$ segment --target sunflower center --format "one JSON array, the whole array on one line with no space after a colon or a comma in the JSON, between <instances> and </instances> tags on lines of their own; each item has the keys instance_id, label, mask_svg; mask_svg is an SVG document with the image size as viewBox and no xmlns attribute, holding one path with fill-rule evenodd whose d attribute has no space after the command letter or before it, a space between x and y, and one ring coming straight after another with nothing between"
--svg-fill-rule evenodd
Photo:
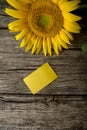
<instances>
[{"instance_id":1,"label":"sunflower center","mask_svg":"<svg viewBox=\"0 0 87 130\"><path fill-rule=\"evenodd\" d=\"M36 34L37 36L44 37L49 37L54 36L58 33L59 33L63 26L63 21L64 21L61 10L60 10L59 6L50 0L38 0L34 1L31 5L30 10L29 8L28 23L30 28L32 32Z\"/></svg>"},{"instance_id":2,"label":"sunflower center","mask_svg":"<svg viewBox=\"0 0 87 130\"><path fill-rule=\"evenodd\" d=\"M50 26L51 22L52 21L50 16L45 14L43 15L41 15L38 20L38 25L44 28L48 28Z\"/></svg>"}]
</instances>

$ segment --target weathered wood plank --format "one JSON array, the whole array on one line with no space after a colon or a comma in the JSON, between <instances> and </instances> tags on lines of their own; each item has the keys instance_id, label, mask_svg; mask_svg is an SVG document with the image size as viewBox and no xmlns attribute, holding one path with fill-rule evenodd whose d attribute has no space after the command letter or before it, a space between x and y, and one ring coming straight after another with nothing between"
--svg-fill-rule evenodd
<instances>
[{"instance_id":1,"label":"weathered wood plank","mask_svg":"<svg viewBox=\"0 0 87 130\"><path fill-rule=\"evenodd\" d=\"M80 74L76 73L71 73L71 74L68 72L70 74L64 73L59 72L59 79L58 79L51 84L47 87L38 93L39 94L56 94L54 95L59 94L59 95L62 94L79 94L77 95L81 94L84 95L82 94L87 94L87 80L86 82L87 78L87 74L85 74L83 73L80 77ZM2 72L5 74L0 74L0 93L17 93L21 94L22 93L26 94L30 93L30 89L29 91L27 87L23 82L22 79L24 78L27 73L32 72L28 70L24 71L13 71L9 72L9 70L7 73L5 72L6 73ZM71 77L68 76L71 75Z\"/></svg>"},{"instance_id":2,"label":"weathered wood plank","mask_svg":"<svg viewBox=\"0 0 87 130\"><path fill-rule=\"evenodd\" d=\"M5 15L4 9L7 7L12 7L10 6L9 5L6 1L7 0L0 0L0 15Z\"/></svg>"},{"instance_id":3,"label":"weathered wood plank","mask_svg":"<svg viewBox=\"0 0 87 130\"><path fill-rule=\"evenodd\" d=\"M78 97L72 97L54 96L34 96L36 97L25 95L14 95L16 96L9 95L11 96L6 95L2 95L1 97L0 95L0 130L8 130L6 129L13 130L86 130L87 128L87 97L78 96Z\"/></svg>"},{"instance_id":4,"label":"weathered wood plank","mask_svg":"<svg viewBox=\"0 0 87 130\"><path fill-rule=\"evenodd\" d=\"M6 15L2 16L4 15L0 15L0 29L3 29L8 27L8 25L13 19Z\"/></svg>"},{"instance_id":5,"label":"weathered wood plank","mask_svg":"<svg viewBox=\"0 0 87 130\"><path fill-rule=\"evenodd\" d=\"M64 50L59 56L55 56L51 57L50 56L44 57L42 52L41 51L40 55L31 55L30 53L26 53L25 54L24 49L20 49L19 44L19 42L16 42L13 36L10 35L7 30L3 30L1 34L0 41L0 93L29 93L27 86L26 88L22 80L24 77L36 69L44 63L47 62L50 64L59 76L59 78L47 88L42 91L41 93L48 94L46 93L57 94L86 94L87 92L87 68L87 53L82 52L80 48L81 44L87 42L87 37L86 32L81 33L85 35L80 35L80 38L77 38L76 43L78 44L74 44L69 50Z\"/></svg>"},{"instance_id":6,"label":"weathered wood plank","mask_svg":"<svg viewBox=\"0 0 87 130\"><path fill-rule=\"evenodd\" d=\"M86 130L87 128L87 95L86 97L87 91L87 53L82 52L81 49L82 44L86 43L87 41L87 32L83 31L82 33L75 37L75 41L73 42L73 46L70 47L69 50L64 50L58 57L54 55L53 57L44 57L42 52L41 51L40 55L34 56L29 53L25 53L24 50L19 48L19 42L15 41L14 37L12 36L15 35L10 33L7 29L7 25L12 19L12 18L6 15L3 9L9 5L4 1L6 0L0 0L0 130L56 130ZM45 89L41 91L38 95L32 96L31 96L30 92L24 83L22 79L27 75L36 69L45 62L48 62L59 76L59 78L51 84ZM84 20L80 23L83 28L87 27L85 20ZM70 95L77 95L75 96L69 96ZM54 96L56 95L61 95L59 96ZM80 95L85 95L83 96L78 96ZM67 96L63 96L63 95L67 95ZM83 25L84 22L84 26Z\"/></svg>"},{"instance_id":7,"label":"weathered wood plank","mask_svg":"<svg viewBox=\"0 0 87 130\"><path fill-rule=\"evenodd\" d=\"M11 7L7 4L6 0L0 0L0 29L3 28L7 28L8 23L13 20L12 19L12 18L8 16L5 12L5 8L7 7Z\"/></svg>"},{"instance_id":8,"label":"weathered wood plank","mask_svg":"<svg viewBox=\"0 0 87 130\"><path fill-rule=\"evenodd\" d=\"M40 93L47 94L87 94L87 71L84 65L81 65L79 69L78 64L77 62L77 65L63 65L63 64L56 66L53 65L51 61L50 60L51 65L59 76L59 78L51 84L45 89L40 92L39 95ZM37 68L40 65L34 66L33 66L30 64L28 68L29 69L19 70L16 69L7 71L6 70L4 71L0 71L0 93L30 93L30 92L26 86L23 82L22 79L27 75Z\"/></svg>"},{"instance_id":9,"label":"weathered wood plank","mask_svg":"<svg viewBox=\"0 0 87 130\"><path fill-rule=\"evenodd\" d=\"M7 26L7 25L12 19L4 13L4 8L8 6L8 4L4 1L6 0L1 0L0 3L0 29L1 27L0 34L0 78L0 92L2 93L6 93L7 91L11 93L23 93L21 92L27 93L29 89L25 88L22 80L28 73L30 73L37 68L42 64L47 61L51 64L54 69L59 75L59 79L54 82L54 84L49 85L50 87L42 92L43 93L47 93L49 92L55 94L53 93L62 94L63 93L68 94L66 93L73 94L86 94L87 92L86 86L87 82L86 80L87 78L87 70L86 65L87 67L87 62L86 53L84 56L84 53L80 51L80 48L83 43L87 42L87 32L83 32L79 35L75 39L76 44L73 43L73 47L72 45L69 50L65 51L63 51L59 57L55 56L51 57L43 57L43 56L42 52L40 55L36 56L31 56L30 53L25 53L24 50L19 48L19 42L16 42L12 35L14 34L10 34L8 30L2 30L8 27ZM58 89L57 93L56 90L56 89ZM19 86L21 86L21 90L20 88ZM50 92L49 90L50 88Z\"/></svg>"}]
</instances>

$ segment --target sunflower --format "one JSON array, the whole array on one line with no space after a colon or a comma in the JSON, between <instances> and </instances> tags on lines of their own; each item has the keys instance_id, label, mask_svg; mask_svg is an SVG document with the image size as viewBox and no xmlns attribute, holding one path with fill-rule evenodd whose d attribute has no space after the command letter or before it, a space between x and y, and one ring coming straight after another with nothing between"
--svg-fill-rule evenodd
<instances>
[{"instance_id":1,"label":"sunflower","mask_svg":"<svg viewBox=\"0 0 87 130\"><path fill-rule=\"evenodd\" d=\"M32 54L36 53L37 54L39 53L42 48L45 56L48 54L51 56L52 54L52 50L58 55L61 50L62 52L62 48L63 48L67 49L70 44L71 44L70 41L73 40L72 33L79 33L81 28L77 22L77 21L81 19L81 17L73 14L71 12L79 7L80 0L38 0L7 0L7 1L13 8L14 9L6 8L5 11L7 14L17 19L8 24L8 27L11 32L17 32L19 33L15 36L16 40L18 40L22 39L20 45L20 47L25 47L25 50L26 52L30 50Z\"/></svg>"}]
</instances>

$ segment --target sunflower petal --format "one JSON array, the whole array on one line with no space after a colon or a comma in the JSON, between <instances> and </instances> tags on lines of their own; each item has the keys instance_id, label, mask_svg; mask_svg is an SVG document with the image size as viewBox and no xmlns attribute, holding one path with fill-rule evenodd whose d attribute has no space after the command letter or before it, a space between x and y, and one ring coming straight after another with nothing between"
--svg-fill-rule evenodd
<instances>
[{"instance_id":1,"label":"sunflower petal","mask_svg":"<svg viewBox=\"0 0 87 130\"><path fill-rule=\"evenodd\" d=\"M9 26L18 26L25 23L24 22L23 20L16 20L12 21L12 22L7 25Z\"/></svg>"},{"instance_id":2,"label":"sunflower petal","mask_svg":"<svg viewBox=\"0 0 87 130\"><path fill-rule=\"evenodd\" d=\"M29 10L28 9L27 3L26 5L24 4L23 4L17 0L6 0L10 5L17 9L27 11L25 10Z\"/></svg>"},{"instance_id":3,"label":"sunflower petal","mask_svg":"<svg viewBox=\"0 0 87 130\"><path fill-rule=\"evenodd\" d=\"M8 25L9 30L12 32L16 32L20 31L24 28L26 27L27 23L26 21L22 20L16 20L14 21L9 24Z\"/></svg>"},{"instance_id":4,"label":"sunflower petal","mask_svg":"<svg viewBox=\"0 0 87 130\"><path fill-rule=\"evenodd\" d=\"M11 32L15 32L22 31L24 27L25 28L28 28L28 26L26 22L22 20L16 20L14 21L9 24L8 23L8 27Z\"/></svg>"},{"instance_id":5,"label":"sunflower petal","mask_svg":"<svg viewBox=\"0 0 87 130\"><path fill-rule=\"evenodd\" d=\"M80 0L74 0L65 2L61 2L61 0L60 0L60 4L59 5L61 9L61 10L70 12L71 11L72 11L78 8L78 4L80 3Z\"/></svg>"},{"instance_id":6,"label":"sunflower petal","mask_svg":"<svg viewBox=\"0 0 87 130\"><path fill-rule=\"evenodd\" d=\"M68 47L66 43L61 39L59 35L57 35L57 38L58 42L63 48L68 49Z\"/></svg>"},{"instance_id":7,"label":"sunflower petal","mask_svg":"<svg viewBox=\"0 0 87 130\"><path fill-rule=\"evenodd\" d=\"M27 45L28 43L26 39L27 39L26 36L25 36L20 44L20 47L23 47Z\"/></svg>"},{"instance_id":8,"label":"sunflower petal","mask_svg":"<svg viewBox=\"0 0 87 130\"><path fill-rule=\"evenodd\" d=\"M34 41L32 51L31 53L34 54L37 48L38 40L38 36Z\"/></svg>"},{"instance_id":9,"label":"sunflower petal","mask_svg":"<svg viewBox=\"0 0 87 130\"><path fill-rule=\"evenodd\" d=\"M26 13L19 11L13 9L5 8L5 12L9 15L15 18L25 18L26 14Z\"/></svg>"},{"instance_id":10,"label":"sunflower petal","mask_svg":"<svg viewBox=\"0 0 87 130\"><path fill-rule=\"evenodd\" d=\"M62 31L65 33L70 40L74 40L72 36L67 30L63 29Z\"/></svg>"},{"instance_id":11,"label":"sunflower petal","mask_svg":"<svg viewBox=\"0 0 87 130\"><path fill-rule=\"evenodd\" d=\"M16 40L20 40L23 36L27 34L29 30L28 28L24 28L20 33L15 36Z\"/></svg>"},{"instance_id":12,"label":"sunflower petal","mask_svg":"<svg viewBox=\"0 0 87 130\"><path fill-rule=\"evenodd\" d=\"M11 26L10 26L7 28L11 31L9 32L18 32L22 30L22 28L20 28L20 26L15 27Z\"/></svg>"},{"instance_id":13,"label":"sunflower petal","mask_svg":"<svg viewBox=\"0 0 87 130\"><path fill-rule=\"evenodd\" d=\"M48 52L51 57L52 53L51 48L52 48L51 45L52 47L51 43L51 39L47 37L47 40Z\"/></svg>"},{"instance_id":14,"label":"sunflower petal","mask_svg":"<svg viewBox=\"0 0 87 130\"><path fill-rule=\"evenodd\" d=\"M70 44L70 42L67 36L63 30L60 31L60 36L63 41L69 44Z\"/></svg>"},{"instance_id":15,"label":"sunflower petal","mask_svg":"<svg viewBox=\"0 0 87 130\"><path fill-rule=\"evenodd\" d=\"M27 52L32 48L33 44L31 41L28 41L28 43L26 47L25 52Z\"/></svg>"},{"instance_id":16,"label":"sunflower petal","mask_svg":"<svg viewBox=\"0 0 87 130\"><path fill-rule=\"evenodd\" d=\"M43 38L43 49L45 57L47 54L47 45L46 40L47 39Z\"/></svg>"},{"instance_id":17,"label":"sunflower petal","mask_svg":"<svg viewBox=\"0 0 87 130\"><path fill-rule=\"evenodd\" d=\"M64 24L64 28L68 31L74 33L79 33L81 28L80 27L76 22L69 22L65 21Z\"/></svg>"},{"instance_id":18,"label":"sunflower petal","mask_svg":"<svg viewBox=\"0 0 87 130\"><path fill-rule=\"evenodd\" d=\"M62 48L60 44L59 43L58 38L57 40L58 35L58 33L55 37L55 40L57 44L59 52L60 51L62 51Z\"/></svg>"},{"instance_id":19,"label":"sunflower petal","mask_svg":"<svg viewBox=\"0 0 87 130\"><path fill-rule=\"evenodd\" d=\"M58 55L59 53L58 49L57 42L55 39L55 38L52 37L51 41L52 39L52 42L53 48L56 54Z\"/></svg>"},{"instance_id":20,"label":"sunflower petal","mask_svg":"<svg viewBox=\"0 0 87 130\"><path fill-rule=\"evenodd\" d=\"M62 13L65 19L71 22L81 20L81 17L67 12L68 13L64 12Z\"/></svg>"},{"instance_id":21,"label":"sunflower petal","mask_svg":"<svg viewBox=\"0 0 87 130\"><path fill-rule=\"evenodd\" d=\"M32 32L30 36L28 34L28 40L29 38L28 42L29 41L28 45L26 47L26 51L25 49L26 53L28 51L33 47L35 39L36 39L36 36L34 35L33 34Z\"/></svg>"},{"instance_id":22,"label":"sunflower petal","mask_svg":"<svg viewBox=\"0 0 87 130\"><path fill-rule=\"evenodd\" d=\"M32 33L27 33L29 34L25 34L27 35L25 36L20 44L20 47L23 47L27 45L29 40L30 40L31 34Z\"/></svg>"},{"instance_id":23,"label":"sunflower petal","mask_svg":"<svg viewBox=\"0 0 87 130\"><path fill-rule=\"evenodd\" d=\"M39 38L37 46L37 49L36 54L37 54L41 51L42 43L42 38Z\"/></svg>"}]
</instances>

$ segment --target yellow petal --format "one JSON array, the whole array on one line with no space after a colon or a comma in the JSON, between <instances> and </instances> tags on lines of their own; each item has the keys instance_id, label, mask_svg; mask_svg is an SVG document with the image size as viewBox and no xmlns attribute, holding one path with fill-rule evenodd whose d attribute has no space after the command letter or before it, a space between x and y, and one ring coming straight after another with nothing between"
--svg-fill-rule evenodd
<instances>
[{"instance_id":1,"label":"yellow petal","mask_svg":"<svg viewBox=\"0 0 87 130\"><path fill-rule=\"evenodd\" d=\"M70 44L70 42L67 36L63 30L61 30L60 33L60 38L65 42L69 44Z\"/></svg>"},{"instance_id":2,"label":"yellow petal","mask_svg":"<svg viewBox=\"0 0 87 130\"><path fill-rule=\"evenodd\" d=\"M80 3L80 0L71 0L73 1L62 2L61 1L59 5L61 9L61 10L70 12L71 11L76 10L74 9L78 8L78 4Z\"/></svg>"},{"instance_id":3,"label":"yellow petal","mask_svg":"<svg viewBox=\"0 0 87 130\"><path fill-rule=\"evenodd\" d=\"M47 39L47 43L48 49L48 53L51 57L52 54L51 47L52 45L51 44L51 40L48 36Z\"/></svg>"},{"instance_id":4,"label":"yellow petal","mask_svg":"<svg viewBox=\"0 0 87 130\"><path fill-rule=\"evenodd\" d=\"M8 23L8 27L11 32L15 32L22 31L24 27L25 28L28 28L27 22L26 22L22 20L16 20L14 21L9 24Z\"/></svg>"},{"instance_id":5,"label":"yellow petal","mask_svg":"<svg viewBox=\"0 0 87 130\"><path fill-rule=\"evenodd\" d=\"M53 48L56 54L58 55L59 54L58 49L57 42L52 36L52 40L51 38L52 42Z\"/></svg>"},{"instance_id":6,"label":"yellow petal","mask_svg":"<svg viewBox=\"0 0 87 130\"><path fill-rule=\"evenodd\" d=\"M10 26L7 28L11 31L9 32L18 32L22 30L22 28L21 28L17 26L17 27Z\"/></svg>"},{"instance_id":7,"label":"yellow petal","mask_svg":"<svg viewBox=\"0 0 87 130\"><path fill-rule=\"evenodd\" d=\"M41 51L42 43L42 38L39 38L37 46L37 49L36 54L37 54Z\"/></svg>"},{"instance_id":8,"label":"yellow petal","mask_svg":"<svg viewBox=\"0 0 87 130\"><path fill-rule=\"evenodd\" d=\"M71 22L81 20L81 17L67 12L63 12L63 15L65 19Z\"/></svg>"},{"instance_id":9,"label":"yellow petal","mask_svg":"<svg viewBox=\"0 0 87 130\"><path fill-rule=\"evenodd\" d=\"M67 36L70 40L74 40L72 36L67 30L63 29L62 30Z\"/></svg>"},{"instance_id":10,"label":"yellow petal","mask_svg":"<svg viewBox=\"0 0 87 130\"><path fill-rule=\"evenodd\" d=\"M27 33L29 34L25 34L27 35L25 36L20 44L20 47L23 47L27 45L29 40L30 40L31 34L32 33Z\"/></svg>"},{"instance_id":11,"label":"yellow petal","mask_svg":"<svg viewBox=\"0 0 87 130\"><path fill-rule=\"evenodd\" d=\"M12 32L16 32L20 31L24 28L26 27L27 23L25 20L16 20L14 21L9 24L8 25L9 30Z\"/></svg>"},{"instance_id":12,"label":"yellow petal","mask_svg":"<svg viewBox=\"0 0 87 130\"><path fill-rule=\"evenodd\" d=\"M8 24L8 27L14 26L12 27L19 26L20 26L26 22L23 20L15 20L13 21L12 22Z\"/></svg>"},{"instance_id":13,"label":"yellow petal","mask_svg":"<svg viewBox=\"0 0 87 130\"><path fill-rule=\"evenodd\" d=\"M71 22L65 21L64 24L64 28L68 31L74 33L79 33L81 28L80 27L76 22Z\"/></svg>"},{"instance_id":14,"label":"yellow petal","mask_svg":"<svg viewBox=\"0 0 87 130\"><path fill-rule=\"evenodd\" d=\"M25 10L29 10L28 9L27 3L25 6L25 4L20 2L17 0L6 0L10 5L17 9L27 11Z\"/></svg>"},{"instance_id":15,"label":"yellow petal","mask_svg":"<svg viewBox=\"0 0 87 130\"><path fill-rule=\"evenodd\" d=\"M78 29L81 30L81 29L80 25L76 22L74 22L74 26Z\"/></svg>"},{"instance_id":16,"label":"yellow petal","mask_svg":"<svg viewBox=\"0 0 87 130\"><path fill-rule=\"evenodd\" d=\"M47 39L43 38L43 49L45 57L47 54L47 45L46 40Z\"/></svg>"},{"instance_id":17,"label":"yellow petal","mask_svg":"<svg viewBox=\"0 0 87 130\"><path fill-rule=\"evenodd\" d=\"M33 34L32 32L30 36L28 36L29 40L28 41L28 45L26 47L25 52L27 52L33 47L35 39L36 39L36 36L34 35Z\"/></svg>"},{"instance_id":18,"label":"yellow petal","mask_svg":"<svg viewBox=\"0 0 87 130\"><path fill-rule=\"evenodd\" d=\"M34 44L34 43L36 39L36 34L35 36L33 32L30 39L33 44Z\"/></svg>"},{"instance_id":19,"label":"yellow petal","mask_svg":"<svg viewBox=\"0 0 87 130\"><path fill-rule=\"evenodd\" d=\"M27 52L32 48L33 44L30 40L29 40L25 50L25 52Z\"/></svg>"},{"instance_id":20,"label":"yellow petal","mask_svg":"<svg viewBox=\"0 0 87 130\"><path fill-rule=\"evenodd\" d=\"M24 28L20 33L15 36L16 40L18 40L22 38L22 37L28 33L29 29L28 28Z\"/></svg>"},{"instance_id":21,"label":"yellow petal","mask_svg":"<svg viewBox=\"0 0 87 130\"><path fill-rule=\"evenodd\" d=\"M20 47L23 47L27 45L28 43L26 39L27 39L26 36L25 36L20 44Z\"/></svg>"},{"instance_id":22,"label":"yellow petal","mask_svg":"<svg viewBox=\"0 0 87 130\"><path fill-rule=\"evenodd\" d=\"M37 48L38 40L38 36L34 41L32 49L32 54L34 54Z\"/></svg>"},{"instance_id":23,"label":"yellow petal","mask_svg":"<svg viewBox=\"0 0 87 130\"><path fill-rule=\"evenodd\" d=\"M58 50L61 51L62 51L62 49L61 45L60 45L58 40L57 37L58 33L55 37L55 41L57 41Z\"/></svg>"},{"instance_id":24,"label":"yellow petal","mask_svg":"<svg viewBox=\"0 0 87 130\"><path fill-rule=\"evenodd\" d=\"M25 18L26 17L26 13L19 11L13 9L5 8L5 12L9 15L15 18Z\"/></svg>"},{"instance_id":25,"label":"yellow petal","mask_svg":"<svg viewBox=\"0 0 87 130\"><path fill-rule=\"evenodd\" d=\"M58 42L63 48L68 49L68 47L66 43L61 39L59 35L57 35L57 38Z\"/></svg>"}]
</instances>

